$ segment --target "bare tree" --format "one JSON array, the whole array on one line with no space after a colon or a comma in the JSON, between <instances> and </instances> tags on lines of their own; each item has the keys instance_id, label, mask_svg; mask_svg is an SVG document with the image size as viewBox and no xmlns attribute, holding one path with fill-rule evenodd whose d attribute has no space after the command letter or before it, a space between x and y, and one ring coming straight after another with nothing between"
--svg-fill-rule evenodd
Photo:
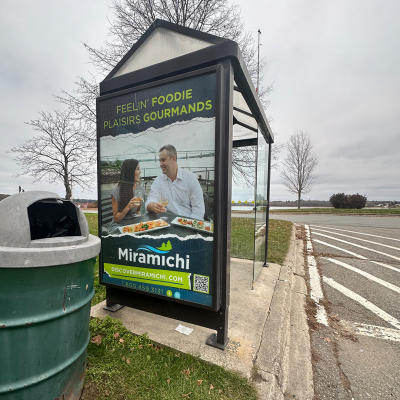
<instances>
[{"instance_id":1,"label":"bare tree","mask_svg":"<svg viewBox=\"0 0 400 400\"><path fill-rule=\"evenodd\" d=\"M229 4L227 0L113 0L114 17L110 22L109 39L102 48L97 49L84 44L89 53L91 63L96 69L99 75L92 75L89 80L79 77L72 92L62 91L62 96L56 96L57 100L67 105L85 121L89 121L92 125L92 135L95 136L96 112L96 99L99 95L98 79L110 72L157 18L236 41L239 45L254 85L257 77L257 47L250 32L246 32L244 28L244 21L240 14L240 10L237 4ZM249 157L253 150L245 149L233 149L233 176L236 183L253 184L249 180L249 172L254 168L253 161ZM272 89L272 84L266 87L260 86L258 94L264 109L268 109L269 103L267 97ZM263 78L263 70L266 63L266 57L260 59L260 82ZM280 149L279 146L273 146L273 153L276 160Z\"/></svg>"},{"instance_id":2,"label":"bare tree","mask_svg":"<svg viewBox=\"0 0 400 400\"><path fill-rule=\"evenodd\" d=\"M232 174L234 183L249 187L254 187L255 181L255 174L256 162L260 165L265 165L265 159L257 159L257 146L248 146L242 147L234 148L232 152ZM271 169L278 169L278 160L280 152L284 149L284 145L282 144L277 145L272 143L271 154Z\"/></svg>"},{"instance_id":3,"label":"bare tree","mask_svg":"<svg viewBox=\"0 0 400 400\"><path fill-rule=\"evenodd\" d=\"M111 39L106 42L104 47L97 49L87 44L83 44L89 52L90 60L101 77L110 72L157 18L163 19L177 24L236 41L239 45L251 77L255 84L257 73L257 47L251 33L244 30L244 21L240 14L240 10L237 4L230 5L227 0L190 0L186 1L176 0L114 0L112 8L114 9L114 19L110 21L109 35ZM70 93L62 90L62 96L55 96L58 100L72 107L84 118L92 117L95 107L95 99L98 95L98 83L95 75L89 80L79 77L75 90ZM264 108L268 109L269 101L265 98L272 91L272 84L266 87L260 86L258 93ZM263 78L263 69L266 64L266 57L262 57L260 61L259 69L261 82Z\"/></svg>"},{"instance_id":4,"label":"bare tree","mask_svg":"<svg viewBox=\"0 0 400 400\"><path fill-rule=\"evenodd\" d=\"M309 193L315 182L313 173L318 163L316 155L312 153L312 146L310 138L307 132L300 131L291 136L289 142L286 146L288 152L282 164L281 176L283 179L283 183L290 192L298 195L298 208L300 208L301 195L304 194Z\"/></svg>"},{"instance_id":5,"label":"bare tree","mask_svg":"<svg viewBox=\"0 0 400 400\"><path fill-rule=\"evenodd\" d=\"M255 176L256 158L257 146L248 146L242 147L234 148L232 152L232 176L233 180L236 185L241 185L244 187L253 187L255 183Z\"/></svg>"},{"instance_id":6,"label":"bare tree","mask_svg":"<svg viewBox=\"0 0 400 400\"><path fill-rule=\"evenodd\" d=\"M101 74L105 74L111 71L119 61L145 32L157 18L169 21L173 23L236 41L239 45L251 76L256 80L257 70L257 48L250 32L246 32L244 28L244 21L240 14L241 12L237 4L229 4L227 0L113 0L114 18L110 23L109 34L111 40L106 42L104 47L97 49L85 44L89 52L92 63ZM265 58L261 58L260 63L260 71L265 64Z\"/></svg>"},{"instance_id":7,"label":"bare tree","mask_svg":"<svg viewBox=\"0 0 400 400\"><path fill-rule=\"evenodd\" d=\"M44 179L51 183L60 181L64 184L66 192L65 198L70 199L72 195L72 186L77 185L85 189L91 188L95 174L96 141L93 135L89 134L90 126L81 120L76 120L73 111L69 109L65 111L55 111L51 113L40 112L40 118L27 122L33 129L41 134L30 139L22 145L12 148L10 152L17 154L15 160L23 169L22 175L28 174L34 178L34 182Z\"/></svg>"},{"instance_id":8,"label":"bare tree","mask_svg":"<svg viewBox=\"0 0 400 400\"><path fill-rule=\"evenodd\" d=\"M75 88L73 94L71 94L63 90L61 92L64 96L56 96L56 100L67 105L75 113L75 118L84 121L90 125L92 129L92 133L95 138L96 134L96 98L100 96L99 84L95 76L92 74L90 81L82 77L78 77L78 81L75 84Z\"/></svg>"},{"instance_id":9,"label":"bare tree","mask_svg":"<svg viewBox=\"0 0 400 400\"><path fill-rule=\"evenodd\" d=\"M109 35L111 39L106 42L104 47L97 49L87 44L84 44L89 53L91 63L102 77L110 72L157 18L169 21L177 24L236 41L239 45L251 77L255 84L257 73L257 47L251 33L244 30L244 21L240 14L240 10L237 4L230 5L227 0L190 0L186 1L176 0L114 0L111 8L114 9L114 19L110 21ZM96 78L92 77L91 81L79 77L75 91L71 93L62 91L63 95L56 98L82 112L82 117L87 118L87 114L82 105L87 103L87 108L94 110L93 104L98 93ZM265 109L269 103L265 98L272 89L272 85L259 88L259 96ZM267 64L264 56L260 61L260 80L263 80L263 67Z\"/></svg>"}]
</instances>

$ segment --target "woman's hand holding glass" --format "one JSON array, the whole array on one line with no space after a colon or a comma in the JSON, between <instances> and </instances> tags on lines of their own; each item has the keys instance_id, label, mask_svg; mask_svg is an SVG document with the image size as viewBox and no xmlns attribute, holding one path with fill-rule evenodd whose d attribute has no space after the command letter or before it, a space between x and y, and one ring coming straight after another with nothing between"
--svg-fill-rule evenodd
<instances>
[{"instance_id":1,"label":"woman's hand holding glass","mask_svg":"<svg viewBox=\"0 0 400 400\"><path fill-rule=\"evenodd\" d=\"M128 211L135 208L137 209L139 207L140 209L140 199L132 198L129 202L126 207L128 210Z\"/></svg>"},{"instance_id":2,"label":"woman's hand holding glass","mask_svg":"<svg viewBox=\"0 0 400 400\"><path fill-rule=\"evenodd\" d=\"M132 208L136 208L135 213L136 211L136 215L140 215L141 202L142 204L144 194L142 190L138 188L139 189L135 189L133 194L134 196L131 200L130 202L132 202Z\"/></svg>"},{"instance_id":3,"label":"woman's hand holding glass","mask_svg":"<svg viewBox=\"0 0 400 400\"><path fill-rule=\"evenodd\" d=\"M132 199L134 207L138 207L136 208L140 209L140 205L141 205L142 198L138 197L136 197Z\"/></svg>"}]
</instances>

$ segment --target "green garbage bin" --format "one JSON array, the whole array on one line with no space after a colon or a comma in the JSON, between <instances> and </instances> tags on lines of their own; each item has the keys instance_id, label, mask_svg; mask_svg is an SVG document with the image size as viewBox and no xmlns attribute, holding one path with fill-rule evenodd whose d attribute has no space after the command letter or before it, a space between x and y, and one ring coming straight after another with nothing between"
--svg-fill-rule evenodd
<instances>
[{"instance_id":1,"label":"green garbage bin","mask_svg":"<svg viewBox=\"0 0 400 400\"><path fill-rule=\"evenodd\" d=\"M10 196L0 202L0 400L74 400L80 398L86 366L86 350L89 340L89 324L91 300L94 294L93 281L95 259L100 250L100 239L90 234L85 216L71 201L62 200L56 193L33 191Z\"/></svg>"}]
</instances>

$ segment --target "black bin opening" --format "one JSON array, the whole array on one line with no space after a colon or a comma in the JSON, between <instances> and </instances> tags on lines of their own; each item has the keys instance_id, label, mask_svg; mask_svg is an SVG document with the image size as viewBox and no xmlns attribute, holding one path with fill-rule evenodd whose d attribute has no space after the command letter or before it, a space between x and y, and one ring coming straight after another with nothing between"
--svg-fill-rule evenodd
<instances>
[{"instance_id":1,"label":"black bin opening","mask_svg":"<svg viewBox=\"0 0 400 400\"><path fill-rule=\"evenodd\" d=\"M69 201L54 199L48 199L46 200L37 201L28 207L28 213L30 228L31 240L59 237L72 236L81 236L81 232L75 205Z\"/></svg>"}]
</instances>

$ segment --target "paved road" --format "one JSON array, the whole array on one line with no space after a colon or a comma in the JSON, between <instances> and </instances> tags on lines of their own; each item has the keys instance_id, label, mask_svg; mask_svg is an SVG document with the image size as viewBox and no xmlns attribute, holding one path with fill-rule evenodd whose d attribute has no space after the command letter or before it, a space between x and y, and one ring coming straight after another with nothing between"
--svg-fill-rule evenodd
<instances>
[{"instance_id":1,"label":"paved road","mask_svg":"<svg viewBox=\"0 0 400 400\"><path fill-rule=\"evenodd\" d=\"M291 214L270 214L270 218L290 221L295 223L304 224L323 224L331 226L337 226L368 227L383 228L399 230L400 228L400 216L377 216L373 215L367 216L351 216L329 215L325 215L305 214L301 215ZM242 214L232 213L232 217L254 218L254 213L248 214Z\"/></svg>"},{"instance_id":2,"label":"paved road","mask_svg":"<svg viewBox=\"0 0 400 400\"><path fill-rule=\"evenodd\" d=\"M277 219L286 220L301 224L307 224L311 225L315 224L319 225L322 224L335 227L345 226L367 228L374 228L394 230L399 234L400 226L400 216L350 216L328 215L312 215L314 214L302 215L269 214L271 219Z\"/></svg>"},{"instance_id":3,"label":"paved road","mask_svg":"<svg viewBox=\"0 0 400 400\"><path fill-rule=\"evenodd\" d=\"M317 274L322 286L322 294L319 302L321 310L326 312L328 326L321 325L320 329L311 332L316 396L321 399L400 399L400 217L376 217L304 215L279 215L273 214L272 218L289 220L308 225L310 229L314 256L318 266ZM318 322L324 322L323 312Z\"/></svg>"}]
</instances>

